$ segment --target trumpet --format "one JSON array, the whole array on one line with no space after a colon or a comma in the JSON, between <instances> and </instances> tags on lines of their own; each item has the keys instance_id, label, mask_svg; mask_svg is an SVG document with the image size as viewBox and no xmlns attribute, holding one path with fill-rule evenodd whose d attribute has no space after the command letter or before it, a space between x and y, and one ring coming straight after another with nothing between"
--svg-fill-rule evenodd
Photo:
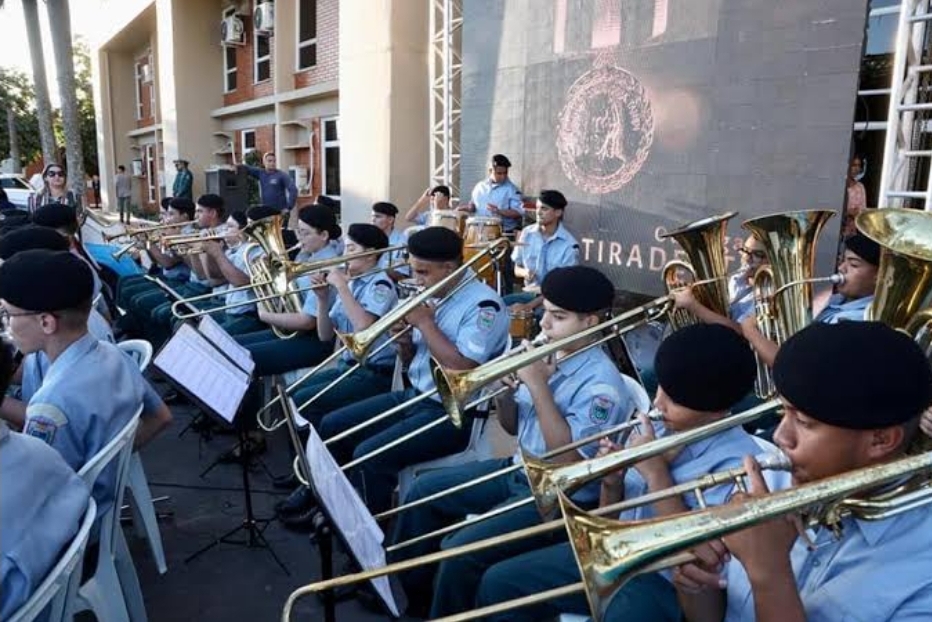
<instances>
[{"instance_id":1,"label":"trumpet","mask_svg":"<svg viewBox=\"0 0 932 622\"><path fill-rule=\"evenodd\" d=\"M164 252L174 251L175 253L189 255L198 254L203 252L202 243L210 241L222 241L231 235L231 228L225 225L219 227L202 229L195 233L165 236L161 236L159 242L160 246ZM190 248L180 248L190 246Z\"/></svg>"},{"instance_id":2,"label":"trumpet","mask_svg":"<svg viewBox=\"0 0 932 622\"><path fill-rule=\"evenodd\" d=\"M390 564L383 567L312 583L297 589L289 596L283 611L282 622L290 621L290 612L297 600L307 594L315 593L410 570L422 566L437 563L463 555L553 532L566 527L566 519L559 518L539 524L445 550ZM597 516L615 514L673 497L691 493L695 496L700 507L705 507L704 490L732 483L740 490L746 490L743 480L747 473L743 468L735 468L707 475L661 490L599 508L592 513ZM766 454L757 459L764 470L785 471L789 466L783 454ZM655 441L641 447L652 445L660 441ZM629 451L625 450L612 455Z\"/></svg>"},{"instance_id":3,"label":"trumpet","mask_svg":"<svg viewBox=\"0 0 932 622\"><path fill-rule=\"evenodd\" d=\"M170 223L147 226L124 226L122 232L108 234L104 233L102 236L105 242L110 242L116 239L128 237L137 237L141 236L148 237L154 234L160 234L164 231L169 229L178 228L188 224L186 221L179 223Z\"/></svg>"}]
</instances>

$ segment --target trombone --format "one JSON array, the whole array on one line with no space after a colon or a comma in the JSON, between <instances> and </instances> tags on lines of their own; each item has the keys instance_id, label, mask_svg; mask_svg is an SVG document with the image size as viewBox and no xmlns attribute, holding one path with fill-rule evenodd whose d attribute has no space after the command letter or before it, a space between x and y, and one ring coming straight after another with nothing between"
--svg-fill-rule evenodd
<instances>
[{"instance_id":1,"label":"trombone","mask_svg":"<svg viewBox=\"0 0 932 622\"><path fill-rule=\"evenodd\" d=\"M840 536L842 518L850 517L868 521L882 520L932 503L932 489L927 472L932 465L932 451L885 464L862 468L821 480L758 497L752 497L710 509L706 508L668 517L638 521L621 521L608 519L583 511L561 494L560 502L571 546L583 581L530 596L438 619L447 622L460 622L490 615L582 591L586 594L593 620L599 622L603 619L610 600L625 583L635 576L695 561L695 556L689 550L695 546L749 528L766 521L792 514L801 515L808 527L827 527ZM863 500L855 495L904 478L912 480L890 491Z\"/></svg>"},{"instance_id":2,"label":"trombone","mask_svg":"<svg viewBox=\"0 0 932 622\"><path fill-rule=\"evenodd\" d=\"M320 592L392 574L403 572L422 566L441 562L459 556L555 531L567 525L564 518L557 519L445 550L390 564L383 567L308 584L294 591L287 600L283 611L282 622L288 622L291 610L298 599L307 594ZM745 489L743 481L746 471L742 468L734 468L716 473L708 474L694 480L596 509L592 514L597 516L615 514L676 496L690 493L694 494L700 507L706 507L703 491L717 486L733 483L740 491ZM769 470L786 470L788 465L783 454L767 454L758 460L763 468ZM674 437L651 442L636 449L646 448ZM669 445L664 441L664 446L658 453L670 450ZM610 455L624 454L634 450L623 450Z\"/></svg>"},{"instance_id":3,"label":"trombone","mask_svg":"<svg viewBox=\"0 0 932 622\"><path fill-rule=\"evenodd\" d=\"M231 235L230 227L224 225L214 228L206 228L194 233L165 236L160 236L159 243L164 252L173 251L178 254L192 255L203 252L203 249L198 245L204 242L213 241L222 241ZM178 247L186 247L190 245L195 245L191 248L182 249Z\"/></svg>"}]
</instances>

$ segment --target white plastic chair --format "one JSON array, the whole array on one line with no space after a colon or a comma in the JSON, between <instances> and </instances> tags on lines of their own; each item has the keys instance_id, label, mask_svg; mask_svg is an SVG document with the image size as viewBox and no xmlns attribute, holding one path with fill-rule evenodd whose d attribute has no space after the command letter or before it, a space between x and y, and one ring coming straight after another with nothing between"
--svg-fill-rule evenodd
<instances>
[{"instance_id":1,"label":"white plastic chair","mask_svg":"<svg viewBox=\"0 0 932 622\"><path fill-rule=\"evenodd\" d=\"M130 462L128 483L133 499L131 507L134 530L137 536L147 540L153 559L160 574L167 572L167 564L155 509L141 457L138 451L134 451ZM136 339L119 342L118 347L131 357L138 365L140 372L144 372L153 357L153 347L148 341Z\"/></svg>"},{"instance_id":2,"label":"white plastic chair","mask_svg":"<svg viewBox=\"0 0 932 622\"><path fill-rule=\"evenodd\" d=\"M124 490L127 483L132 448L142 406L118 434L77 473L91 489L104 470L111 464L116 464L116 486L113 504L99 516L100 534L97 564L91 576L80 586L74 613L91 610L99 622L143 622L147 619L142 601L141 589L131 560L119 520ZM131 617L129 606L134 611Z\"/></svg>"},{"instance_id":3,"label":"white plastic chair","mask_svg":"<svg viewBox=\"0 0 932 622\"><path fill-rule=\"evenodd\" d=\"M621 374L625 387L631 394L636 406L637 410L646 414L652 407L652 402L645 388L634 378L625 374Z\"/></svg>"},{"instance_id":4,"label":"white plastic chair","mask_svg":"<svg viewBox=\"0 0 932 622\"><path fill-rule=\"evenodd\" d=\"M11 617L8 622L31 622L37 618L48 605L49 613L44 622L71 622L71 617L66 617L65 613L71 611L80 580L80 572L89 536L97 515L95 502L91 497L78 531L74 538L59 560L29 598Z\"/></svg>"}]
</instances>

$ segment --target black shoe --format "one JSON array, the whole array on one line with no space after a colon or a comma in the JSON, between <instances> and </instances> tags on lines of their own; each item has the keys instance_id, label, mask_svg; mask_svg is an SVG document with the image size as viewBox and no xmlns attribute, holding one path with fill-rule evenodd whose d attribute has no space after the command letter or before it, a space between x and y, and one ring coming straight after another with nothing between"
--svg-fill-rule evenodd
<instances>
[{"instance_id":1,"label":"black shoe","mask_svg":"<svg viewBox=\"0 0 932 622\"><path fill-rule=\"evenodd\" d=\"M310 508L300 513L281 516L280 521L286 529L300 533L310 533L314 530L317 517L320 511L315 502Z\"/></svg>"},{"instance_id":2,"label":"black shoe","mask_svg":"<svg viewBox=\"0 0 932 622\"><path fill-rule=\"evenodd\" d=\"M300 486L294 490L286 500L278 502L275 506L276 515L281 519L305 513L309 510L316 508L316 501L313 494L309 488L305 486Z\"/></svg>"},{"instance_id":3,"label":"black shoe","mask_svg":"<svg viewBox=\"0 0 932 622\"><path fill-rule=\"evenodd\" d=\"M293 490L300 484L292 471L289 475L274 477L272 483L273 488L283 490Z\"/></svg>"}]
</instances>

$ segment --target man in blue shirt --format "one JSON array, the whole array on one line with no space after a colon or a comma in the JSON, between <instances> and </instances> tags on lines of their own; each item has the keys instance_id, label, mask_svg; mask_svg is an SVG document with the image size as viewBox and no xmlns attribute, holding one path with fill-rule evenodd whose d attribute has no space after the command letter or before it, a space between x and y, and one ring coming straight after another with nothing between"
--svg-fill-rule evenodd
<instances>
[{"instance_id":1,"label":"man in blue shirt","mask_svg":"<svg viewBox=\"0 0 932 622\"><path fill-rule=\"evenodd\" d=\"M426 225L431 211L439 210L446 210L450 209L451 192L448 186L443 185L439 185L432 188L428 187L423 194L408 210L405 215L406 222L413 225Z\"/></svg>"},{"instance_id":2,"label":"man in blue shirt","mask_svg":"<svg viewBox=\"0 0 932 622\"><path fill-rule=\"evenodd\" d=\"M396 228L396 221L398 210L394 204L387 202L377 202L372 205L371 222L388 236L388 247L405 246L407 238L405 232ZM410 277L410 269L405 265L406 251L403 249L381 254L379 265L384 268L395 266L386 273L396 282Z\"/></svg>"},{"instance_id":3,"label":"man in blue shirt","mask_svg":"<svg viewBox=\"0 0 932 622\"><path fill-rule=\"evenodd\" d=\"M803 536L794 522L778 518L694 548L698 561L675 569L673 576L686 619L692 622L711 620L730 622L832 622L843 620L919 621L928 619L932 604L932 515L925 505L876 522L849 517L840 519L841 538L827 527L808 528ZM905 456L916 437L919 417L932 400L932 373L923 351L906 335L877 322L844 322L833 325L815 323L790 338L780 349L774 367L774 380L785 409L774 439L791 463L793 485L812 483L853 470L883 464ZM748 457L750 497L768 494L768 484L754 461ZM840 387L844 390L827 391L825 387Z\"/></svg>"},{"instance_id":4,"label":"man in blue shirt","mask_svg":"<svg viewBox=\"0 0 932 622\"><path fill-rule=\"evenodd\" d=\"M722 326L701 324L680 329L662 342L655 359L659 388L653 404L663 415L663 422L655 429L642 413L640 431L632 434L626 445L630 448L650 442L657 437L684 432L723 419L751 387L755 374L755 362L746 342L734 331ZM758 446L755 440L739 426L683 447L675 452L643 461L624 471L607 476L601 480L600 505L609 505L651 493L725 469L740 467L744 456L757 453ZM565 542L504 559L485 572L479 585L477 601L481 607L580 581L570 544ZM614 619L650 622L680 622L673 584L663 573L638 576L614 596L609 607ZM556 616L561 612L588 613L585 596L580 594L512 611L490 620L538 620ZM698 503L691 494L627 510L618 517L622 520L644 520L695 509ZM729 484L703 491L707 505L723 504L733 490ZM604 438L601 453L616 451L621 447Z\"/></svg>"},{"instance_id":5,"label":"man in blue shirt","mask_svg":"<svg viewBox=\"0 0 932 622\"><path fill-rule=\"evenodd\" d=\"M432 358L441 366L450 369L472 369L503 351L506 344L508 323L503 302L495 292L473 274L466 274L457 279L448 278L462 263L462 240L454 231L441 227L429 227L412 235L408 243L412 273L420 286L430 287L447 279L439 297L447 295L465 280L469 281L438 306L424 305L411 310L403 319L414 328L396 342L401 359L409 363L408 374L413 388L380 395L337 410L323 417L319 431L322 438L327 439L374 416L435 388L431 368ZM471 422L459 429L449 420L363 463L349 473L362 479L367 503L374 512L388 509L399 471L404 467L459 452L469 440ZM424 425L442 418L446 413L437 395L411 406L396 415L329 446L337 462L346 463L352 457L360 457Z\"/></svg>"},{"instance_id":6,"label":"man in blue shirt","mask_svg":"<svg viewBox=\"0 0 932 622\"><path fill-rule=\"evenodd\" d=\"M277 169L277 160L274 152L266 152L263 157L263 168L255 167L241 164L239 167L258 180L260 187L260 194L263 204L276 208L287 218L288 214L295 206L298 193L294 180L287 172Z\"/></svg>"},{"instance_id":7,"label":"man in blue shirt","mask_svg":"<svg viewBox=\"0 0 932 622\"><path fill-rule=\"evenodd\" d=\"M176 168L176 175L173 184L173 188L172 197L193 200L193 175L189 169L189 162L183 158L173 161Z\"/></svg>"}]
</instances>

